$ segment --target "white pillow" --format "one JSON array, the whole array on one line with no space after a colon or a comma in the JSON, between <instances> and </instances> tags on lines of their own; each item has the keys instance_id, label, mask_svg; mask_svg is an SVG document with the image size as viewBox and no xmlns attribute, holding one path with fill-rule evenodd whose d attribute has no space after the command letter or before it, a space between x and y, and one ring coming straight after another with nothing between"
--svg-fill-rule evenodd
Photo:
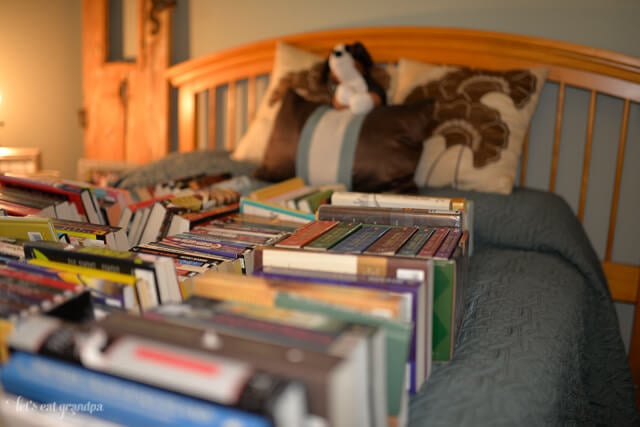
<instances>
[{"instance_id":1,"label":"white pillow","mask_svg":"<svg viewBox=\"0 0 640 427\"><path fill-rule=\"evenodd\" d=\"M408 59L400 59L397 71L397 84L394 103L412 102L426 98L435 98L434 118L438 124L430 137L425 140L422 155L414 176L417 186L446 187L507 194L512 191L523 144L543 86L546 79L547 70L542 68L520 69L495 71L424 63Z\"/></svg>"},{"instance_id":2,"label":"white pillow","mask_svg":"<svg viewBox=\"0 0 640 427\"><path fill-rule=\"evenodd\" d=\"M309 68L324 58L316 54L306 51L285 43L281 42L277 44L273 66L266 92L262 98L254 118L232 154L231 158L238 161L243 161L260 164L263 159L277 113L280 108L281 100L269 106L269 99L280 79L290 72Z\"/></svg>"}]
</instances>

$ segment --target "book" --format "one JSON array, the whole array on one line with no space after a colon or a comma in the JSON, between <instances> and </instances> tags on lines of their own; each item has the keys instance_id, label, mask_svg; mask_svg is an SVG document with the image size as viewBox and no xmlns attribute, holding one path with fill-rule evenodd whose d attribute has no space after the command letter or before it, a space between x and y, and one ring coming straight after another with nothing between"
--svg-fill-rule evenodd
<instances>
[{"instance_id":1,"label":"book","mask_svg":"<svg viewBox=\"0 0 640 427\"><path fill-rule=\"evenodd\" d=\"M74 238L83 241L90 241L99 242L112 249L126 251L129 247L129 243L125 231L119 227L110 226L106 224L94 224L78 221L65 220L58 218L52 219L54 228L57 233L63 233L72 239Z\"/></svg>"},{"instance_id":2,"label":"book","mask_svg":"<svg viewBox=\"0 0 640 427\"><path fill-rule=\"evenodd\" d=\"M362 224L358 222L339 222L338 224L319 236L302 247L306 250L313 251L326 251L341 241L357 231L362 227Z\"/></svg>"},{"instance_id":3,"label":"book","mask_svg":"<svg viewBox=\"0 0 640 427\"><path fill-rule=\"evenodd\" d=\"M331 204L339 206L355 206L378 207L407 207L427 209L448 210L452 210L455 204L458 199L446 197L434 197L421 195L386 193L372 193L358 192L340 191L333 194L331 198Z\"/></svg>"},{"instance_id":4,"label":"book","mask_svg":"<svg viewBox=\"0 0 640 427\"><path fill-rule=\"evenodd\" d=\"M277 218L273 218L237 212L211 221L206 225L235 230L246 231L253 231L277 234L294 232L301 226L300 222L294 221L289 221Z\"/></svg>"},{"instance_id":5,"label":"book","mask_svg":"<svg viewBox=\"0 0 640 427\"><path fill-rule=\"evenodd\" d=\"M161 342L221 357L229 358L252 365L256 370L290 378L305 385L308 396L308 410L311 416L320 418L327 425L356 425L355 409L364 402L354 399L352 391L355 389L353 367L345 363L343 358L321 352L307 350L294 346L288 346L228 333L210 328L201 328L120 313L115 313L95 322L96 328L104 332L109 340L133 339L137 338Z\"/></svg>"},{"instance_id":6,"label":"book","mask_svg":"<svg viewBox=\"0 0 640 427\"><path fill-rule=\"evenodd\" d=\"M181 215L184 218L189 222L189 227L192 228L200 224L203 224L220 217L233 213L238 212L240 208L240 202L235 202L224 205L201 209L200 211L194 212L186 212Z\"/></svg>"},{"instance_id":7,"label":"book","mask_svg":"<svg viewBox=\"0 0 640 427\"><path fill-rule=\"evenodd\" d=\"M281 247L300 248L304 246L331 229L338 225L339 221L313 221L298 228L290 235L275 243L275 246Z\"/></svg>"},{"instance_id":8,"label":"book","mask_svg":"<svg viewBox=\"0 0 640 427\"><path fill-rule=\"evenodd\" d=\"M305 182L299 177L294 177L274 184L270 184L258 189L253 190L249 194L250 198L258 200L267 200L297 188L302 188L306 186Z\"/></svg>"},{"instance_id":9,"label":"book","mask_svg":"<svg viewBox=\"0 0 640 427\"><path fill-rule=\"evenodd\" d=\"M385 234L378 239L371 245L364 250L364 254L379 255L395 255L409 240L419 229L417 226L396 226L390 228Z\"/></svg>"},{"instance_id":10,"label":"book","mask_svg":"<svg viewBox=\"0 0 640 427\"><path fill-rule=\"evenodd\" d=\"M431 236L425 243L415 256L418 258L433 258L439 248L446 238L451 229L448 228L438 227Z\"/></svg>"},{"instance_id":11,"label":"book","mask_svg":"<svg viewBox=\"0 0 640 427\"><path fill-rule=\"evenodd\" d=\"M245 427L267 427L273 425L267 418L241 410L209 402L136 382L89 370L80 366L48 357L21 352L15 352L0 372L3 389L14 395L25 396L36 401L45 403L68 402L88 402L93 416L113 422L128 425L151 425L161 427L224 427L230 424Z\"/></svg>"},{"instance_id":12,"label":"book","mask_svg":"<svg viewBox=\"0 0 640 427\"><path fill-rule=\"evenodd\" d=\"M82 247L56 242L27 242L23 245L24 255L27 259L35 258L58 262L130 275L133 275L148 282L150 286L155 288L159 297L160 303L176 302L181 300L179 286L176 276L175 264L171 258L162 256L124 251L120 251L106 248Z\"/></svg>"},{"instance_id":13,"label":"book","mask_svg":"<svg viewBox=\"0 0 640 427\"><path fill-rule=\"evenodd\" d=\"M267 217L268 218L275 218L302 223L310 222L316 219L315 215L286 207L260 199L260 200L242 197L240 201L239 211L243 213Z\"/></svg>"},{"instance_id":14,"label":"book","mask_svg":"<svg viewBox=\"0 0 640 427\"><path fill-rule=\"evenodd\" d=\"M4 216L0 216L0 236L25 240L47 240L58 241L58 236L52 218L36 217L26 217Z\"/></svg>"},{"instance_id":15,"label":"book","mask_svg":"<svg viewBox=\"0 0 640 427\"><path fill-rule=\"evenodd\" d=\"M413 257L417 255L421 249L435 231L435 228L431 227L418 227L418 230L409 238L405 244L400 247L396 254L396 255L401 256Z\"/></svg>"},{"instance_id":16,"label":"book","mask_svg":"<svg viewBox=\"0 0 640 427\"><path fill-rule=\"evenodd\" d=\"M369 313L397 319L403 319L408 318L406 302L402 296L389 292L378 290L319 283L311 283L303 281L270 279L253 275L249 276L243 276L240 281L234 274L215 272L207 272L194 277L194 284L193 295L222 300L230 300L272 306L277 295L284 292L308 296L323 301L356 309Z\"/></svg>"},{"instance_id":17,"label":"book","mask_svg":"<svg viewBox=\"0 0 640 427\"><path fill-rule=\"evenodd\" d=\"M254 249L254 269L269 267L294 268L327 272L342 273L369 276L391 277L408 280L424 280L428 279L429 264L430 260L404 257L338 253L332 252L323 252L267 246L261 246Z\"/></svg>"},{"instance_id":18,"label":"book","mask_svg":"<svg viewBox=\"0 0 640 427\"><path fill-rule=\"evenodd\" d=\"M380 224L400 226L462 227L463 223L463 216L462 211L410 208L389 208L362 206L346 206L324 205L319 207L317 214L317 219L328 220L335 220L343 222L358 222L370 224Z\"/></svg>"},{"instance_id":19,"label":"book","mask_svg":"<svg viewBox=\"0 0 640 427\"><path fill-rule=\"evenodd\" d=\"M330 203L331 197L335 190L330 188L326 189L320 189L308 195L303 197L297 201L297 208L302 211L305 212L315 213L319 207L324 204Z\"/></svg>"}]
</instances>

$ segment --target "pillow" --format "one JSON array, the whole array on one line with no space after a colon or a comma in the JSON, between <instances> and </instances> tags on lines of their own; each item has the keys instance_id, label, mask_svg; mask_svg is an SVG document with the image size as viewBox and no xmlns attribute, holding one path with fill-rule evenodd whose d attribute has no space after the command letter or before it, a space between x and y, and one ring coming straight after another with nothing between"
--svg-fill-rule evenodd
<instances>
[{"instance_id":1,"label":"pillow","mask_svg":"<svg viewBox=\"0 0 640 427\"><path fill-rule=\"evenodd\" d=\"M411 104L374 107L368 114L360 115L352 114L348 109L338 110L324 104L313 102L305 99L292 90L287 90L278 113L262 164L254 173L255 178L270 181L279 181L299 175L310 185L342 183L350 190L368 192L415 192L414 172L422 151L423 141L433 130L433 101L424 100Z\"/></svg>"},{"instance_id":2,"label":"pillow","mask_svg":"<svg viewBox=\"0 0 640 427\"><path fill-rule=\"evenodd\" d=\"M248 162L258 164L262 161L274 120L280 106L280 102L268 102L274 90L278 85L281 78L290 72L309 68L316 63L324 59L320 56L306 51L280 41L276 46L274 61L269 83L265 93L257 109L255 117L249 125L247 130L240 140L231 156L233 160Z\"/></svg>"},{"instance_id":3,"label":"pillow","mask_svg":"<svg viewBox=\"0 0 640 427\"><path fill-rule=\"evenodd\" d=\"M436 65L400 58L397 69L398 79L394 103L411 103L424 98L435 98L434 120L438 123L432 135L427 138L415 176L416 183L420 186L445 187L509 194L513 187L523 143L539 98L547 73L546 69L540 68L500 71L485 70L454 66Z\"/></svg>"}]
</instances>

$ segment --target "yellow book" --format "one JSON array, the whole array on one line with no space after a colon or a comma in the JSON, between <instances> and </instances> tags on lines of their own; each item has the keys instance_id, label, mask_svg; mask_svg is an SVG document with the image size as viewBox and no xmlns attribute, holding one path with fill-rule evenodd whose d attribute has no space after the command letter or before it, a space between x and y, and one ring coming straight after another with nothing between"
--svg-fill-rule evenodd
<instances>
[{"instance_id":1,"label":"yellow book","mask_svg":"<svg viewBox=\"0 0 640 427\"><path fill-rule=\"evenodd\" d=\"M142 310L157 306L159 302L158 297L157 290L152 282L136 276L127 274L101 270L82 266L52 261L44 259L33 258L26 261L30 264L40 266L58 271L61 279L73 283L78 283L93 289L106 296L110 295L115 296L120 288L124 288L122 298L126 309L133 309L139 306Z\"/></svg>"},{"instance_id":2,"label":"yellow book","mask_svg":"<svg viewBox=\"0 0 640 427\"><path fill-rule=\"evenodd\" d=\"M48 240L57 241L58 237L51 218L45 217L30 217L0 216L0 236L31 241L38 240Z\"/></svg>"},{"instance_id":3,"label":"yellow book","mask_svg":"<svg viewBox=\"0 0 640 427\"><path fill-rule=\"evenodd\" d=\"M234 274L211 271L193 277L193 295L223 300L229 300L271 306L275 306L276 297L280 293L289 293L303 296L324 302L372 314L395 319L402 319L406 317L406 306L404 298L398 294L381 290L290 280L273 279L255 276L239 276Z\"/></svg>"},{"instance_id":4,"label":"yellow book","mask_svg":"<svg viewBox=\"0 0 640 427\"><path fill-rule=\"evenodd\" d=\"M306 185L302 178L298 177L294 177L253 191L249 194L249 198L260 200L267 200L282 194L296 189L305 187Z\"/></svg>"}]
</instances>

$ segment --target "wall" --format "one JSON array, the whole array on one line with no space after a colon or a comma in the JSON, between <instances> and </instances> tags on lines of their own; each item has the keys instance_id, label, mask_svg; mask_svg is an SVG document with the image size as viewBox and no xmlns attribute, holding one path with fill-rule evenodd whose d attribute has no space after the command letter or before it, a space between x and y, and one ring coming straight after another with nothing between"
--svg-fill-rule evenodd
<instances>
[{"instance_id":1,"label":"wall","mask_svg":"<svg viewBox=\"0 0 640 427\"><path fill-rule=\"evenodd\" d=\"M282 0L248 0L228 1L190 0L190 19L191 53L193 57L243 43L290 33L332 28L377 25L420 25L462 27L510 32L546 37L588 45L640 56L640 28L637 23L640 12L640 3L636 0L536 0L364 0L324 0L320 2Z\"/></svg>"},{"instance_id":2,"label":"wall","mask_svg":"<svg viewBox=\"0 0 640 427\"><path fill-rule=\"evenodd\" d=\"M59 170L64 177L74 178L77 159L82 156L82 131L78 119L78 111L82 104L81 69L81 0L26 0L14 1L2 0L0 4L0 92L3 96L3 102L0 108L0 120L5 122L4 127L0 127L0 146L38 147L42 150L43 168Z\"/></svg>"}]
</instances>

